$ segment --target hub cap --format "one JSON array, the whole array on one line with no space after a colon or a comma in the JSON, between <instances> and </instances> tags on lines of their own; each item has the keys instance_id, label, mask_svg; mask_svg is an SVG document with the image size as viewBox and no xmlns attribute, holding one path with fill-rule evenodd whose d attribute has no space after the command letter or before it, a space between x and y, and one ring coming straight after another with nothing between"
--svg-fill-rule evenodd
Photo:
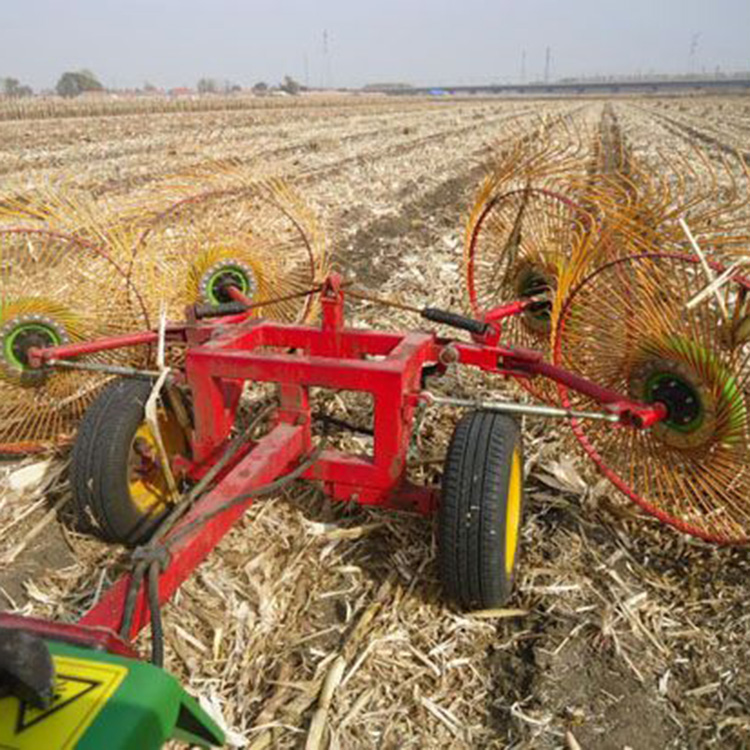
<instances>
[{"instance_id":1,"label":"hub cap","mask_svg":"<svg viewBox=\"0 0 750 750\"><path fill-rule=\"evenodd\" d=\"M518 274L516 278L516 294L520 300L539 299L523 312L523 320L526 327L534 333L548 335L551 331L551 304L547 298L553 287L550 277L540 269L534 266L525 266Z\"/></svg>"},{"instance_id":2,"label":"hub cap","mask_svg":"<svg viewBox=\"0 0 750 750\"><path fill-rule=\"evenodd\" d=\"M673 429L688 433L692 432L699 428L703 421L703 408L700 395L691 382L672 373L657 373L649 378L646 384L646 403L652 403L661 402L667 409L667 417L663 420L663 424Z\"/></svg>"},{"instance_id":3,"label":"hub cap","mask_svg":"<svg viewBox=\"0 0 750 750\"><path fill-rule=\"evenodd\" d=\"M29 367L28 360L28 353L33 348L45 348L61 345L70 342L65 330L50 317L34 314L18 316L7 321L0 331L0 356L4 365L17 375L21 375L24 385L38 385L46 380L47 373Z\"/></svg>"},{"instance_id":4,"label":"hub cap","mask_svg":"<svg viewBox=\"0 0 750 750\"><path fill-rule=\"evenodd\" d=\"M167 507L172 500L166 475L163 468L156 440L148 424L144 421L139 427L133 439L128 461L128 479L131 501L142 514L149 514ZM159 428L166 452L170 458L176 455L186 455L188 445L186 436L176 417L170 410L160 409L158 414Z\"/></svg>"},{"instance_id":5,"label":"hub cap","mask_svg":"<svg viewBox=\"0 0 750 750\"><path fill-rule=\"evenodd\" d=\"M653 434L669 446L679 449L709 448L718 441L728 446L740 438L746 419L744 397L730 373L711 353L691 344L676 342L686 351L685 360L655 358L640 362L634 369L630 381L630 393L633 398L648 403L662 402L667 410L667 417L653 427Z\"/></svg>"},{"instance_id":6,"label":"hub cap","mask_svg":"<svg viewBox=\"0 0 750 750\"><path fill-rule=\"evenodd\" d=\"M207 270L200 281L200 291L203 301L216 305L232 301L228 291L228 286L234 286L244 295L251 298L256 294L258 287L252 268L245 263L229 260L216 264Z\"/></svg>"}]
</instances>

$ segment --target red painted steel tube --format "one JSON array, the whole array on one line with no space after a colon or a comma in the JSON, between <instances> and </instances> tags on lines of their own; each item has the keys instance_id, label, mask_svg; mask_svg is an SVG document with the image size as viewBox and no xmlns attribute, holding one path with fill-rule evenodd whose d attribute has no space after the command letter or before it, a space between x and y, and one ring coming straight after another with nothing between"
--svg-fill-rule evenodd
<instances>
[{"instance_id":1,"label":"red painted steel tube","mask_svg":"<svg viewBox=\"0 0 750 750\"><path fill-rule=\"evenodd\" d=\"M620 393L603 387L589 380L555 365L540 360L535 362L524 361L519 363L511 361L511 358L506 358L506 365L512 369L517 368L526 373L540 375L570 388L606 406L616 406L620 412L630 412L637 420L637 426L641 428L649 427L668 416L666 408L662 403L646 404L635 401Z\"/></svg>"},{"instance_id":2,"label":"red painted steel tube","mask_svg":"<svg viewBox=\"0 0 750 750\"><path fill-rule=\"evenodd\" d=\"M307 450L308 436L305 427L279 424L225 477L217 487L201 499L174 529L172 534L176 534L195 518L211 512L232 498L269 483L288 471L289 467ZM219 542L253 501L249 500L226 509L177 540L170 550L170 563L159 579L159 603L165 603ZM119 632L131 576L126 574L117 580L100 601L79 620L80 625L104 627ZM145 583L139 589L129 637L133 638L150 622Z\"/></svg>"},{"instance_id":3,"label":"red painted steel tube","mask_svg":"<svg viewBox=\"0 0 750 750\"><path fill-rule=\"evenodd\" d=\"M531 305L533 301L527 300L519 301L521 300L496 307L490 310L483 316L482 320L487 323L499 321L509 317L513 317L523 313L525 309Z\"/></svg>"},{"instance_id":4,"label":"red painted steel tube","mask_svg":"<svg viewBox=\"0 0 750 750\"><path fill-rule=\"evenodd\" d=\"M542 360L534 361L514 361L511 355L505 358L505 366L510 369L517 369L529 374L540 375L567 386L578 392L590 397L598 402L604 404L617 403L628 401L627 397L617 392L599 385L571 372Z\"/></svg>"},{"instance_id":5,"label":"red painted steel tube","mask_svg":"<svg viewBox=\"0 0 750 750\"><path fill-rule=\"evenodd\" d=\"M244 304L249 308L253 306L253 301L244 294L234 285L230 285L227 289L228 293L233 300L240 303Z\"/></svg>"},{"instance_id":6,"label":"red painted steel tube","mask_svg":"<svg viewBox=\"0 0 750 750\"><path fill-rule=\"evenodd\" d=\"M158 340L158 332L147 331L75 344L44 348L33 348L29 350L29 361L32 366L40 366L46 361L54 359L66 359L96 353L102 351L154 343Z\"/></svg>"}]
</instances>

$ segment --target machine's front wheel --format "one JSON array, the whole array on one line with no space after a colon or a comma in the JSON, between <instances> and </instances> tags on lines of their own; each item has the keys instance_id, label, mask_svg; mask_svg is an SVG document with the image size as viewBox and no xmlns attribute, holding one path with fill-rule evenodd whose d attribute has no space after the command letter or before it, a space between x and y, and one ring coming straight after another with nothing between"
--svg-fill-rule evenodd
<instances>
[{"instance_id":1,"label":"machine's front wheel","mask_svg":"<svg viewBox=\"0 0 750 750\"><path fill-rule=\"evenodd\" d=\"M446 458L438 520L438 551L440 576L444 590L449 599L464 609L487 609L502 606L511 593L517 560L523 502L523 454L520 430L517 422L506 415L485 411L476 411L463 416L455 429Z\"/></svg>"},{"instance_id":2,"label":"machine's front wheel","mask_svg":"<svg viewBox=\"0 0 750 750\"><path fill-rule=\"evenodd\" d=\"M81 521L89 525L93 524L101 535L110 540L132 545L145 541L168 509L172 500L156 441L145 419L145 405L153 386L148 382L124 379L112 382L87 411L80 425L72 454L70 474L76 512ZM186 454L188 449L185 432L172 408L161 406L158 410L159 429L167 456Z\"/></svg>"}]
</instances>

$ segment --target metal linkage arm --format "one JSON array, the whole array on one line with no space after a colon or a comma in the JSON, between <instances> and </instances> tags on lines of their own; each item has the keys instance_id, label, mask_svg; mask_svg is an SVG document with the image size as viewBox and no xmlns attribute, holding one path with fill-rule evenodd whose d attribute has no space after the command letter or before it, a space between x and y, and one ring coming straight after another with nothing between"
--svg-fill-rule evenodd
<instances>
[{"instance_id":1,"label":"metal linkage arm","mask_svg":"<svg viewBox=\"0 0 750 750\"><path fill-rule=\"evenodd\" d=\"M581 411L549 406L541 404L527 404L505 401L493 401L445 397L437 396L427 391L423 391L420 396L426 403L442 406L454 406L530 416L565 418L590 419L614 422L618 422L621 418L615 414L599 412Z\"/></svg>"},{"instance_id":2,"label":"metal linkage arm","mask_svg":"<svg viewBox=\"0 0 750 750\"><path fill-rule=\"evenodd\" d=\"M307 435L304 427L280 424L259 442L251 452L210 492L198 501L171 533L179 539L169 547L170 561L159 579L159 604L165 603L218 543L250 504L252 500L229 507L181 536L181 532L193 519L207 516L229 499L270 482L285 472L306 450ZM115 582L102 599L78 621L81 625L106 627L114 631L119 631L124 613L131 575L125 574ZM129 636L132 640L149 622L150 616L145 584L139 588Z\"/></svg>"}]
</instances>

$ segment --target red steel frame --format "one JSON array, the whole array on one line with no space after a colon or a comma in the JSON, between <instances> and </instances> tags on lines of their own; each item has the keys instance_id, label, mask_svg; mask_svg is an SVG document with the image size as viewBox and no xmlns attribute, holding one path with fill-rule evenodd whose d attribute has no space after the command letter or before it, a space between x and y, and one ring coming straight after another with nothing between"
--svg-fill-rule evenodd
<instances>
[{"instance_id":1,"label":"red steel frame","mask_svg":"<svg viewBox=\"0 0 750 750\"><path fill-rule=\"evenodd\" d=\"M288 472L310 451L313 443L310 387L367 392L373 397L374 445L373 455L354 455L335 450L325 450L303 476L322 483L331 498L431 514L437 501L434 489L414 486L406 480L406 462L415 409L421 400L423 367L457 362L514 378L546 377L589 396L620 417L621 423L644 428L665 417L663 406L640 404L542 360L540 353L500 345L502 319L522 313L528 302L516 302L495 309L485 317L486 332L467 341L440 338L431 332L387 332L344 327L344 295L338 275L328 278L322 289L322 324L317 327L277 323L241 314L206 323L193 320L167 327L168 338L188 343L184 379L192 394L194 427L191 438L192 457L175 457L174 468L194 478L203 475L226 449L245 380L275 383L278 387L279 404L271 431L235 458L213 489L201 498L170 533L179 537L170 547L170 560L159 581L159 601L164 604L245 511L252 500L230 506L181 536L180 532L191 520L215 510L231 499L270 482ZM81 628L119 632L131 576L125 573L79 621ZM30 362L34 365L126 346L155 343L158 334L149 332L82 344L30 351ZM128 639L132 639L150 620L144 583L140 586Z\"/></svg>"}]
</instances>

